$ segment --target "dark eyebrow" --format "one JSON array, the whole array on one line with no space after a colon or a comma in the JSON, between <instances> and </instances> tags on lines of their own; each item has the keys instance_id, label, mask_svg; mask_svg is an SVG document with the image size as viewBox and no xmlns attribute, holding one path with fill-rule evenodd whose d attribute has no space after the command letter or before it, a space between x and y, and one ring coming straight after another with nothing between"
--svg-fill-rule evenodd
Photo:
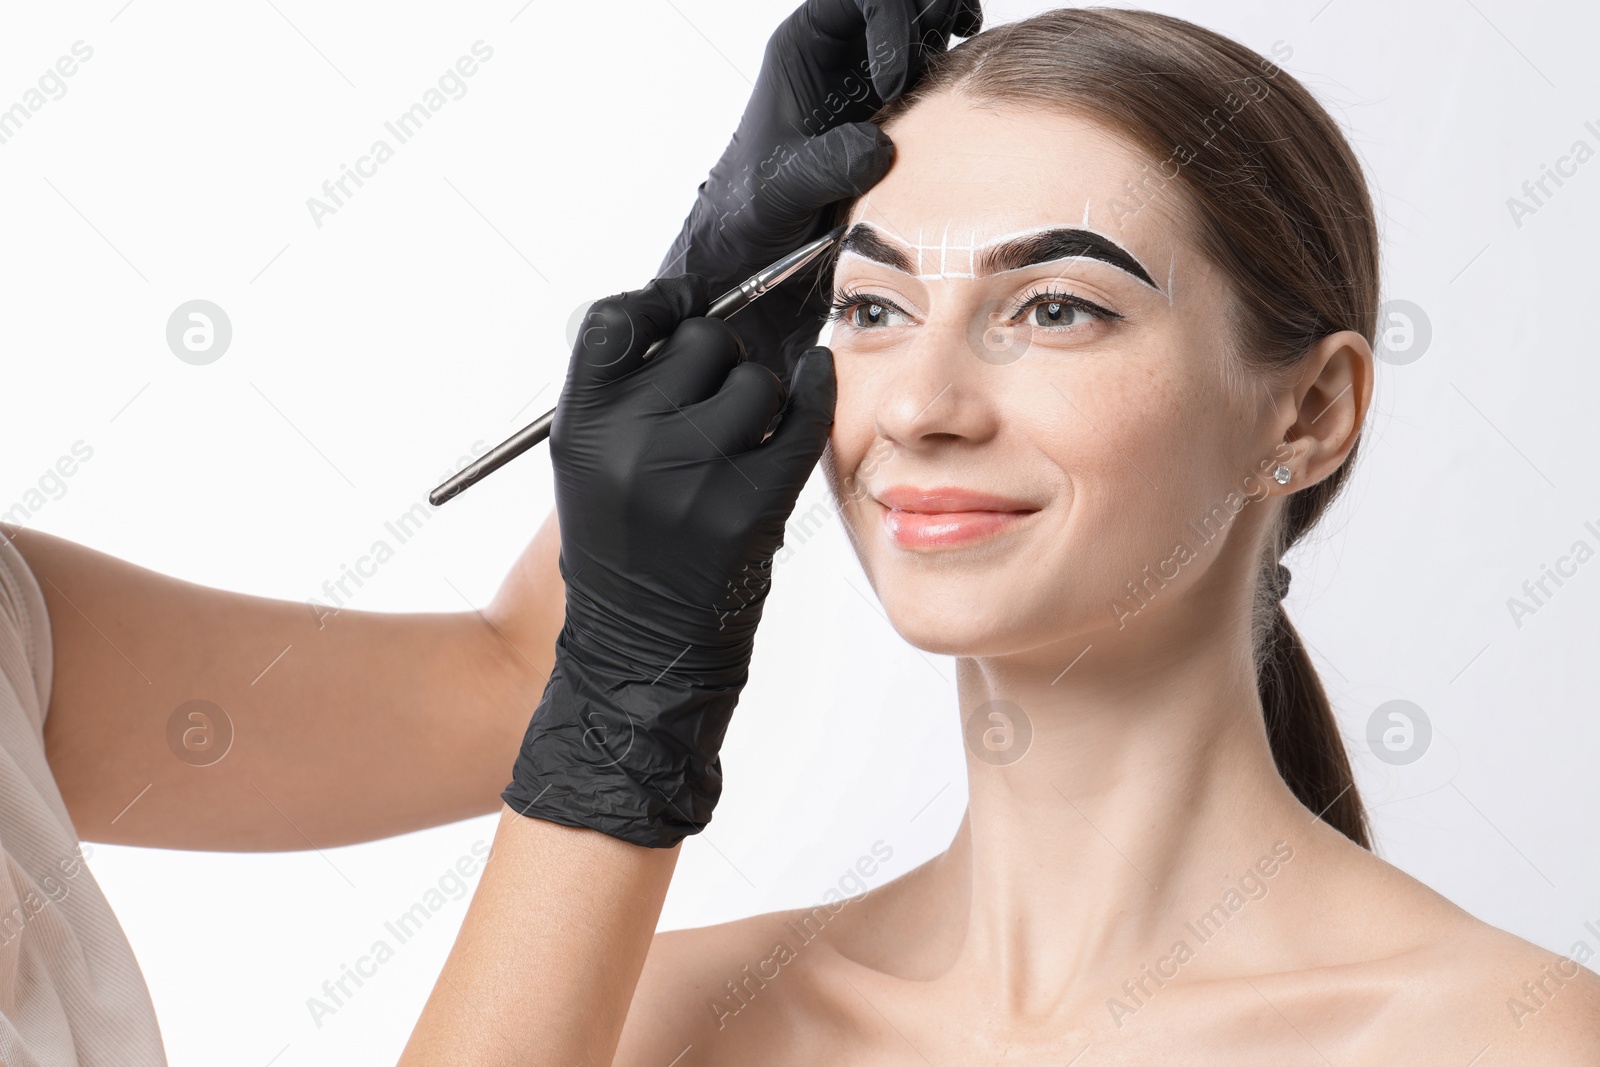
<instances>
[{"instance_id":1,"label":"dark eyebrow","mask_svg":"<svg viewBox=\"0 0 1600 1067\"><path fill-rule=\"evenodd\" d=\"M978 256L973 273L986 275L1066 258L1092 258L1123 270L1157 291L1159 287L1143 266L1130 254L1114 241L1092 231L1076 228L1055 228L997 244ZM907 274L917 274L916 268L905 252L883 240L869 223L856 223L846 234L839 245L839 254L851 252Z\"/></svg>"},{"instance_id":2,"label":"dark eyebrow","mask_svg":"<svg viewBox=\"0 0 1600 1067\"><path fill-rule=\"evenodd\" d=\"M1057 228L998 244L979 256L975 274L990 274L1065 258L1090 258L1102 261L1127 272L1154 289L1160 290L1143 266L1119 245L1100 234L1077 228Z\"/></svg>"},{"instance_id":3,"label":"dark eyebrow","mask_svg":"<svg viewBox=\"0 0 1600 1067\"><path fill-rule=\"evenodd\" d=\"M851 252L907 274L915 274L916 270L908 256L879 237L875 229L864 223L857 223L846 233L839 246L838 253Z\"/></svg>"}]
</instances>

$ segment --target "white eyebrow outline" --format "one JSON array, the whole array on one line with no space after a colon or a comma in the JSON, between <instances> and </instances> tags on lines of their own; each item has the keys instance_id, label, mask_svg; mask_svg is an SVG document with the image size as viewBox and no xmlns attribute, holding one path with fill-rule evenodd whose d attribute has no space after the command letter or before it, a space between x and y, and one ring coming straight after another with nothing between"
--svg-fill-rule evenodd
<instances>
[{"instance_id":1,"label":"white eyebrow outline","mask_svg":"<svg viewBox=\"0 0 1600 1067\"><path fill-rule=\"evenodd\" d=\"M1086 224L1069 226L1061 223L1053 223L1001 234L979 246L972 243L973 232L969 231L968 243L951 247L948 242L949 220L938 244L924 243L920 226L916 242L910 243L898 236L894 240L916 252L917 272L910 276L923 282L947 279L973 279L980 277L972 269L976 259L981 253L998 244L1064 228L1080 229L1100 237L1120 250L1149 274L1148 268L1112 236ZM1060 257L998 272L982 277L999 277L1016 271L1033 269L1039 266L1073 260L1088 260L1105 264L1119 270L1124 269L1099 257L1078 255ZM947 254L952 247L957 251L966 251L968 259L968 271L951 271L947 269ZM940 268L936 273L923 270L923 253L938 249L940 254ZM1169 264L1167 291L1152 283L1151 288L1165 296L1171 306L1174 258ZM885 229L868 220L860 220L851 226L865 226L884 238L891 236ZM892 270L897 268L846 248L839 256L854 255ZM1089 204L1086 200L1084 214L1085 224L1089 214Z\"/></svg>"}]
</instances>

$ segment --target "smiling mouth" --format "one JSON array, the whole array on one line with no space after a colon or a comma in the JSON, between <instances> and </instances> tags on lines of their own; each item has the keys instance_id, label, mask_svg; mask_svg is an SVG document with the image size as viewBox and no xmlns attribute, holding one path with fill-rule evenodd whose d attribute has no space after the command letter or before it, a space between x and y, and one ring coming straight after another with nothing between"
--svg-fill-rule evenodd
<instances>
[{"instance_id":1,"label":"smiling mouth","mask_svg":"<svg viewBox=\"0 0 1600 1067\"><path fill-rule=\"evenodd\" d=\"M891 508L885 510L882 526L889 539L900 547L917 550L937 549L961 547L985 540L1010 530L1038 512L1032 511L1001 512L984 510L924 513Z\"/></svg>"},{"instance_id":2,"label":"smiling mouth","mask_svg":"<svg viewBox=\"0 0 1600 1067\"><path fill-rule=\"evenodd\" d=\"M956 487L923 488L896 486L874 495L882 509L881 524L886 537L898 547L916 551L942 550L969 546L1012 531L1041 509L1025 501Z\"/></svg>"}]
</instances>

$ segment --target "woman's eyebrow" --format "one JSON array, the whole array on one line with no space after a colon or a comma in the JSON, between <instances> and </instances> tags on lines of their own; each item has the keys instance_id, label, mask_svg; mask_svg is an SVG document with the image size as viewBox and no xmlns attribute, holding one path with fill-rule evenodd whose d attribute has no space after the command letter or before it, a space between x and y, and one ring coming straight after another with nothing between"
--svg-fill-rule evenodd
<instances>
[{"instance_id":1,"label":"woman's eyebrow","mask_svg":"<svg viewBox=\"0 0 1600 1067\"><path fill-rule=\"evenodd\" d=\"M880 237L874 227L866 223L856 223L844 236L839 247L839 254L853 253L903 273L915 274L919 271L913 267L910 257Z\"/></svg>"},{"instance_id":2,"label":"woman's eyebrow","mask_svg":"<svg viewBox=\"0 0 1600 1067\"><path fill-rule=\"evenodd\" d=\"M915 264L911 255L881 234L873 225L864 222L855 224L846 234L839 247L840 254L851 252L901 272L920 276L925 254L937 257L938 269L933 276L977 277L1068 258L1092 258L1122 270L1159 292L1160 288L1138 260L1110 238L1090 230L1074 227L1051 227L1012 235L976 248L969 244L950 244L948 234L937 244L917 244L906 246L915 252ZM952 271L948 267L965 265L969 269Z\"/></svg>"},{"instance_id":3,"label":"woman's eyebrow","mask_svg":"<svg viewBox=\"0 0 1600 1067\"><path fill-rule=\"evenodd\" d=\"M1066 258L1090 258L1099 260L1127 272L1155 290L1159 288L1144 267L1129 253L1119 245L1103 235L1082 228L1051 228L1039 232L994 243L975 254L975 273L986 275Z\"/></svg>"}]
</instances>

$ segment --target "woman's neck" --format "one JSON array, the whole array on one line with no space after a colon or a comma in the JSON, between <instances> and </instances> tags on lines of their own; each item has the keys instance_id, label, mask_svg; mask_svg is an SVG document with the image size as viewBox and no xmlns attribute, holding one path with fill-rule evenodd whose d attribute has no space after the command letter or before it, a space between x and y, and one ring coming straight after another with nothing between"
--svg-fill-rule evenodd
<instances>
[{"instance_id":1,"label":"woman's neck","mask_svg":"<svg viewBox=\"0 0 1600 1067\"><path fill-rule=\"evenodd\" d=\"M995 711L1025 719L1033 735L1021 757L1004 748L1006 723L993 719L992 747L968 724L969 810L929 886L938 911L955 920L948 943L950 973L970 976L974 995L993 998L984 1006L1003 1016L1040 1017L1068 1002L1095 1003L1123 995L1122 982L1134 979L1134 991L1153 989L1141 969L1171 955L1180 940L1200 955L1207 924L1193 924L1219 901L1250 897L1237 891L1241 878L1265 899L1275 879L1259 874L1258 860L1281 869L1283 853L1326 840L1278 775L1269 746L1245 639L1221 626L1196 626L1188 633L1157 632L1168 620L1150 618L1147 632L1094 641L1088 652L1043 650L1003 660L961 659L958 682L963 717ZM1199 963L1225 971L1229 954L1214 949ZM1249 939L1265 951L1280 938Z\"/></svg>"}]
</instances>

